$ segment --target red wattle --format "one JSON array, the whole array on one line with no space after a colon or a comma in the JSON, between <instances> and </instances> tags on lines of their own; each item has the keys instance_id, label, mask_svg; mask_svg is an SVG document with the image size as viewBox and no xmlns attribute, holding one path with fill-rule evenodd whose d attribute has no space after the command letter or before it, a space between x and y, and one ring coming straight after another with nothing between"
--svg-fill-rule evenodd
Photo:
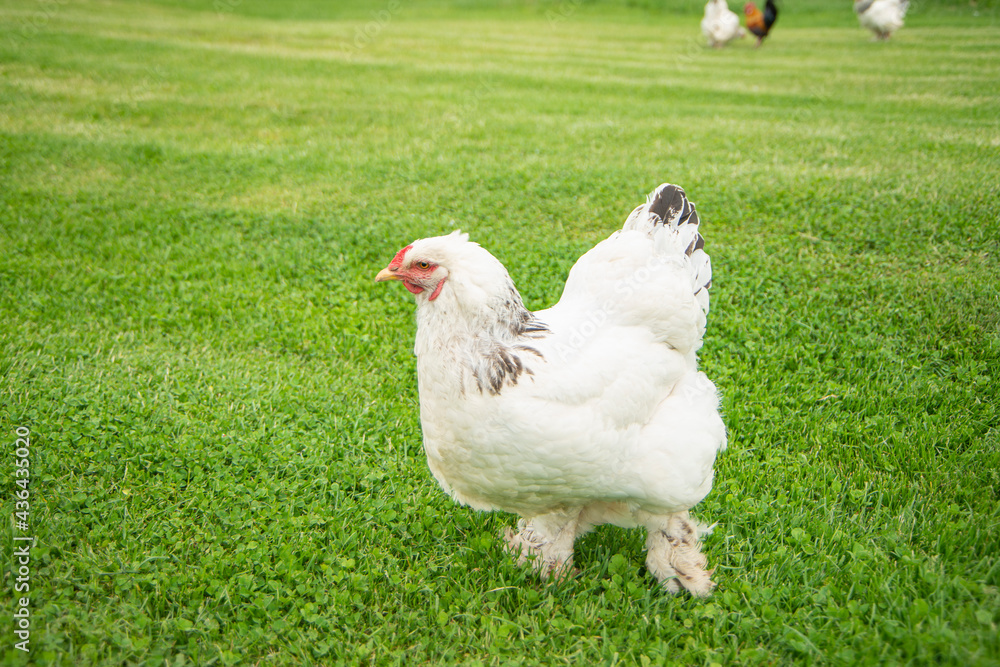
<instances>
[{"instance_id":1,"label":"red wattle","mask_svg":"<svg viewBox=\"0 0 1000 667\"><path fill-rule=\"evenodd\" d=\"M429 301L435 300L439 295L441 291L443 286L447 279L447 275L439 281L436 287L430 296Z\"/></svg>"}]
</instances>

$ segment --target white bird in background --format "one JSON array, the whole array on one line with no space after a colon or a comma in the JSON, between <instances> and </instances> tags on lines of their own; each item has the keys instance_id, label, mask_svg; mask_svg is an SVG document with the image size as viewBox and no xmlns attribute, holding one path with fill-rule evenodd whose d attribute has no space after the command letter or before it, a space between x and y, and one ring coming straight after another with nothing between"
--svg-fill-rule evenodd
<instances>
[{"instance_id":1,"label":"white bird in background","mask_svg":"<svg viewBox=\"0 0 1000 667\"><path fill-rule=\"evenodd\" d=\"M734 39L745 37L745 32L741 26L738 15L730 10L726 0L709 0L705 6L705 11L701 26L702 31L708 41L709 46L720 49Z\"/></svg>"},{"instance_id":2,"label":"white bird in background","mask_svg":"<svg viewBox=\"0 0 1000 667\"><path fill-rule=\"evenodd\" d=\"M879 40L885 40L902 27L908 7L908 0L854 0L854 10L857 15L862 26L872 31Z\"/></svg>"},{"instance_id":3,"label":"white bird in background","mask_svg":"<svg viewBox=\"0 0 1000 667\"><path fill-rule=\"evenodd\" d=\"M700 549L699 530L687 512L710 492L716 455L727 446L716 387L696 366L708 314L711 267L699 229L699 216L681 188L664 183L628 217L623 227L580 258L570 272L560 301L548 310L529 312L502 263L462 233L418 240L400 250L375 280L400 280L417 300L417 330L415 346L424 447L433 476L455 500L480 510L500 510L519 514L518 531L506 530L507 548L523 562L531 560L544 575L562 575L571 569L574 539L601 524L647 528L647 566L667 591L708 595L714 586Z\"/></svg>"}]
</instances>

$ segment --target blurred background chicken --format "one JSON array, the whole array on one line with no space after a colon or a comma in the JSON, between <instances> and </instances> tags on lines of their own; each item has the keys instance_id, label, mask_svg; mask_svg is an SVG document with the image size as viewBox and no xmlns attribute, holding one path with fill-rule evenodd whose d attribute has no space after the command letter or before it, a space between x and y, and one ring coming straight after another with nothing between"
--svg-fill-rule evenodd
<instances>
[{"instance_id":1,"label":"blurred background chicken","mask_svg":"<svg viewBox=\"0 0 1000 667\"><path fill-rule=\"evenodd\" d=\"M740 26L739 17L729 9L726 0L709 0L705 6L705 11L701 26L702 31L708 41L709 46L716 48L721 48L734 39L745 36L745 32Z\"/></svg>"},{"instance_id":2,"label":"blurred background chicken","mask_svg":"<svg viewBox=\"0 0 1000 667\"><path fill-rule=\"evenodd\" d=\"M854 0L854 10L857 15L862 26L872 31L878 40L887 40L892 33L900 29L903 25L905 15L908 8L908 0Z\"/></svg>"},{"instance_id":3,"label":"blurred background chicken","mask_svg":"<svg viewBox=\"0 0 1000 667\"><path fill-rule=\"evenodd\" d=\"M778 9L772 0L767 0L763 12L751 1L745 4L744 9L747 30L757 36L757 41L756 46L760 46L776 21L778 14Z\"/></svg>"}]
</instances>

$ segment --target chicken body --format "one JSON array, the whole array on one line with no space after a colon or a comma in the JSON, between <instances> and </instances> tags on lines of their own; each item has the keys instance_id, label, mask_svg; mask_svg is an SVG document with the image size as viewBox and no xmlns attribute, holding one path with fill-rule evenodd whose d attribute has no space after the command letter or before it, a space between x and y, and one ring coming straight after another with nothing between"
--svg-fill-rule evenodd
<instances>
[{"instance_id":1,"label":"chicken body","mask_svg":"<svg viewBox=\"0 0 1000 667\"><path fill-rule=\"evenodd\" d=\"M756 46L760 46L776 21L778 14L778 10L773 0L767 0L763 12L752 2L747 2L744 7L744 12L747 30L754 34L758 38Z\"/></svg>"},{"instance_id":2,"label":"chicken body","mask_svg":"<svg viewBox=\"0 0 1000 667\"><path fill-rule=\"evenodd\" d=\"M702 31L711 47L720 48L733 40L744 36L744 32L740 25L738 16L728 8L727 0L709 0L705 6L705 11L701 26Z\"/></svg>"},{"instance_id":3,"label":"chicken body","mask_svg":"<svg viewBox=\"0 0 1000 667\"><path fill-rule=\"evenodd\" d=\"M584 255L572 269L558 304L535 314L526 310L502 263L461 233L417 241L402 250L378 279L399 279L416 295L418 328L415 346L424 445L430 469L441 486L457 500L478 509L507 511L520 514L519 531L506 534L509 549L546 573L563 572L572 564L574 538L602 523L648 528L648 566L668 590L708 594L713 586L698 545L698 529L687 512L711 491L715 457L727 444L715 386L696 366L705 328L711 268L698 228L698 215L679 187L663 184L628 219L622 229Z\"/></svg>"},{"instance_id":4,"label":"chicken body","mask_svg":"<svg viewBox=\"0 0 1000 667\"><path fill-rule=\"evenodd\" d=\"M855 0L854 5L854 10L858 17L859 21L863 27L872 31L878 40L885 40L902 27L908 6L908 0Z\"/></svg>"}]
</instances>

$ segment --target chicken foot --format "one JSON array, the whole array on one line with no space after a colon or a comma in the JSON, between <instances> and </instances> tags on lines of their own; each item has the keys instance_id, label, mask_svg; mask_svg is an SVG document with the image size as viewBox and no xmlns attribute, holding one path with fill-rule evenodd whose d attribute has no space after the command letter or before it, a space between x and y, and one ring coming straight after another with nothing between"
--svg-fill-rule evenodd
<instances>
[{"instance_id":1,"label":"chicken foot","mask_svg":"<svg viewBox=\"0 0 1000 667\"><path fill-rule=\"evenodd\" d=\"M573 546L576 537L580 509L566 511L558 511L518 521L518 532L506 527L503 536L506 542L506 551L516 556L519 565L530 562L542 576L560 578L572 572Z\"/></svg>"},{"instance_id":2,"label":"chicken foot","mask_svg":"<svg viewBox=\"0 0 1000 667\"><path fill-rule=\"evenodd\" d=\"M706 570L707 558L700 552L699 527L691 520L688 511L668 515L651 517L646 523L647 529L647 567L660 582L664 589L673 594L679 593L682 588L699 597L708 597L716 584L709 579L714 570Z\"/></svg>"}]
</instances>

